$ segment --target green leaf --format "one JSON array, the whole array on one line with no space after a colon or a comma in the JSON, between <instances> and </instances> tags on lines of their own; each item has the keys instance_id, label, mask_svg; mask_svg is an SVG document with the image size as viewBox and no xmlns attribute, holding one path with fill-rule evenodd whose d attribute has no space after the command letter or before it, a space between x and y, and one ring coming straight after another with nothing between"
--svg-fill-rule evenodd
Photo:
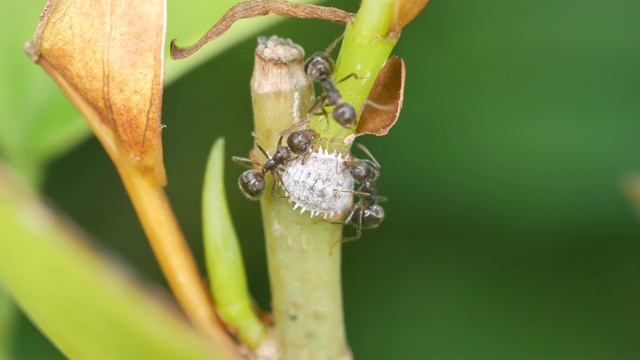
<instances>
[{"instance_id":1,"label":"green leaf","mask_svg":"<svg viewBox=\"0 0 640 360\"><path fill-rule=\"evenodd\" d=\"M27 58L23 50L24 43L32 39L44 2L6 0L0 13L0 41L3 45L0 49L0 121L0 157L13 166L25 180L35 185L40 183L44 174L44 169L49 162L71 150L91 135L90 130L78 113L50 78ZM168 1L168 41L176 37L185 42L193 41L203 34L227 9L236 4L238 0L195 0L188 2ZM282 19L275 15L243 22L234 26L226 35L192 58L184 61L167 61L165 84L171 83L190 70L250 36L254 35Z\"/></svg>"},{"instance_id":2,"label":"green leaf","mask_svg":"<svg viewBox=\"0 0 640 360\"><path fill-rule=\"evenodd\" d=\"M17 310L3 288L0 285L0 359L9 359L11 354L10 347L13 338L15 321L17 313Z\"/></svg>"},{"instance_id":3,"label":"green leaf","mask_svg":"<svg viewBox=\"0 0 640 360\"><path fill-rule=\"evenodd\" d=\"M248 294L247 283L239 242L229 212L224 186L224 138L219 138L213 146L208 160L203 193L203 215L205 255L211 290L218 313L224 322L235 329L238 333L241 340L251 348L256 349L266 337L266 329L257 316L253 309L252 301Z\"/></svg>"},{"instance_id":4,"label":"green leaf","mask_svg":"<svg viewBox=\"0 0 640 360\"><path fill-rule=\"evenodd\" d=\"M77 113L57 87L42 70L33 64L24 53L23 48L25 41L32 39L44 2L11 0L3 2L3 10L0 14L0 40L3 45L0 49L0 121L0 155L10 163L29 181L35 184L41 180L44 165L52 159L69 150L89 135L89 130Z\"/></svg>"},{"instance_id":5,"label":"green leaf","mask_svg":"<svg viewBox=\"0 0 640 360\"><path fill-rule=\"evenodd\" d=\"M47 337L69 358L144 359L202 359L221 358L195 332L183 319L176 316L176 309L159 300L157 293L144 291L145 286L126 275L126 269L87 246L78 230L54 215L39 198L17 182L11 180L5 168L0 166L0 227L2 234L0 245L0 279L26 314Z\"/></svg>"}]
</instances>

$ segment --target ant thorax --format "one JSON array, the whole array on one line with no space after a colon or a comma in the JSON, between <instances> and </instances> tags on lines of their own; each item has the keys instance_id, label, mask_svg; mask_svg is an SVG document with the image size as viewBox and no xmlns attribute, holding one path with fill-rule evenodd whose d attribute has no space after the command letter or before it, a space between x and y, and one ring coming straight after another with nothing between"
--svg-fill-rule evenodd
<instances>
[{"instance_id":1,"label":"ant thorax","mask_svg":"<svg viewBox=\"0 0 640 360\"><path fill-rule=\"evenodd\" d=\"M341 154L336 152L330 153L320 147L317 151L312 152L306 158L301 156L289 162L284 165L285 171L281 173L282 180L288 192L288 198L294 205L294 209L301 207L301 214L308 210L312 216L323 214L325 218L343 214L350 209L353 203L353 190L354 182L349 170L344 164L345 159Z\"/></svg>"}]
</instances>

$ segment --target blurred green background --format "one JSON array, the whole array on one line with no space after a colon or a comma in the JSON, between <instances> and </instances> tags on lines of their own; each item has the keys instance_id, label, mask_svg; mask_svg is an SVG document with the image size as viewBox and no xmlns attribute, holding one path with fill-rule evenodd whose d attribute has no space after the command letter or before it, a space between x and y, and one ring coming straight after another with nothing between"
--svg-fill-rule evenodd
<instances>
[{"instance_id":1,"label":"blurred green background","mask_svg":"<svg viewBox=\"0 0 640 360\"><path fill-rule=\"evenodd\" d=\"M394 53L406 60L407 80L404 106L400 120L387 137L361 137L383 166L378 190L387 197L385 222L379 229L365 232L361 241L344 245L344 292L348 337L356 358L640 358L640 222L618 189L621 174L640 167L640 1L561 0L432 0L423 13L406 28ZM215 137L225 136L228 156L245 154L251 145L252 116L249 89L255 39L249 39L180 79L166 89L163 109L165 162L169 178L167 191L196 255L202 261L200 195L206 157ZM46 181L46 193L53 202L104 245L150 279L164 282L115 170L96 139L92 139L54 163ZM252 293L263 308L270 307L266 262L258 205L243 198L234 184L242 169L229 161L226 174L229 202L242 243ZM263 34L290 37L311 53L325 48L342 31L338 26L311 20L289 20ZM22 317L16 346L18 358L60 358L59 354ZM328 3L355 12L357 0Z\"/></svg>"}]
</instances>

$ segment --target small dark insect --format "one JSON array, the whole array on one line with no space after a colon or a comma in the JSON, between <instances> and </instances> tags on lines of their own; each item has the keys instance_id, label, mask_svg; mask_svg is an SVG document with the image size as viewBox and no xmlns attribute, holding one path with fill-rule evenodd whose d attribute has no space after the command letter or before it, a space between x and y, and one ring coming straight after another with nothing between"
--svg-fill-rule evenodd
<instances>
[{"instance_id":1,"label":"small dark insect","mask_svg":"<svg viewBox=\"0 0 640 360\"><path fill-rule=\"evenodd\" d=\"M351 192L359 198L358 202L353 205L344 221L336 222L339 224L352 224L356 229L356 235L348 238L344 238L343 242L358 240L361 236L363 229L373 229L378 227L385 218L384 208L378 203L386 201L386 198L377 195L376 181L380 174L381 167L378 162L364 145L357 144L362 151L366 153L369 159L360 159L354 158L345 160L344 164L348 169L355 182L360 183L360 187L356 190Z\"/></svg>"},{"instance_id":2,"label":"small dark insect","mask_svg":"<svg viewBox=\"0 0 640 360\"><path fill-rule=\"evenodd\" d=\"M352 77L357 77L356 74L351 74L340 80L336 83L333 78L333 74L335 66L333 61L329 55L325 52L317 52L305 61L305 71L312 81L319 82L323 89L323 93L309 111L309 113L313 113L319 109L326 115L323 105L334 105L332 112L333 117L342 127L349 128L355 126L357 121L356 111L352 105L342 101L342 97L335 85Z\"/></svg>"},{"instance_id":3,"label":"small dark insect","mask_svg":"<svg viewBox=\"0 0 640 360\"><path fill-rule=\"evenodd\" d=\"M260 167L260 170L254 169L247 170L240 176L238 181L239 187L244 195L250 200L259 200L263 194L265 189L265 175L270 172L274 178L274 182L271 192L271 196L276 196L275 191L278 181L284 186L280 173L280 168L283 164L291 159L291 150L286 146L281 146L282 136L278 142L276 151L274 155L270 157L266 151L262 148L260 144L256 143L257 147L268 160L263 164L251 159L236 156L232 157L233 161L241 165L251 167L255 165Z\"/></svg>"},{"instance_id":4,"label":"small dark insect","mask_svg":"<svg viewBox=\"0 0 640 360\"><path fill-rule=\"evenodd\" d=\"M361 236L362 229L373 229L378 227L384 219L385 214L382 206L374 202L367 207L355 205L348 216L345 220L345 224L351 224L356 227L357 233L355 236L343 239L343 242L358 240Z\"/></svg>"},{"instance_id":5,"label":"small dark insect","mask_svg":"<svg viewBox=\"0 0 640 360\"><path fill-rule=\"evenodd\" d=\"M309 120L303 122L297 123L285 130L279 133L281 138L287 135L287 145L293 154L297 155L297 157L290 159L293 160L301 156L303 157L302 161L303 165L310 154L311 154L318 139L318 133L314 130L309 128L293 131L296 129L309 124Z\"/></svg>"},{"instance_id":6,"label":"small dark insect","mask_svg":"<svg viewBox=\"0 0 640 360\"><path fill-rule=\"evenodd\" d=\"M300 155L310 151L317 137L317 133L312 129L305 129L291 133L287 139L287 144L293 153Z\"/></svg>"}]
</instances>

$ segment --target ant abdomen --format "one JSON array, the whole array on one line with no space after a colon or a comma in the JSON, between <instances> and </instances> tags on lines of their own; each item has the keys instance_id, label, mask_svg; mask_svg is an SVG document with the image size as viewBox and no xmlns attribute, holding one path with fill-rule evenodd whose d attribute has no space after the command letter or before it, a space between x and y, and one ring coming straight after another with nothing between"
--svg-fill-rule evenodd
<instances>
[{"instance_id":1,"label":"ant abdomen","mask_svg":"<svg viewBox=\"0 0 640 360\"><path fill-rule=\"evenodd\" d=\"M261 171L255 170L248 170L242 173L238 180L238 184L241 191L246 198L250 200L256 201L260 199L264 192L265 188L265 180L263 175Z\"/></svg>"},{"instance_id":2,"label":"ant abdomen","mask_svg":"<svg viewBox=\"0 0 640 360\"><path fill-rule=\"evenodd\" d=\"M373 229L378 227L383 221L385 216L384 209L381 205L375 203L370 206L364 210L364 213L362 219L362 229Z\"/></svg>"},{"instance_id":3,"label":"ant abdomen","mask_svg":"<svg viewBox=\"0 0 640 360\"><path fill-rule=\"evenodd\" d=\"M289 148L281 145L282 138L279 139L276 152L271 158L260 144L256 143L256 146L267 159L263 165L253 159L233 156L232 160L237 163L244 166L259 166L260 170L253 169L245 171L240 177L238 181L239 186L243 194L250 200L259 200L263 194L265 189L265 175L270 172L274 178L274 182L271 192L271 196L276 196L275 191L277 183L281 182L280 169L283 164L291 159L291 152Z\"/></svg>"},{"instance_id":4,"label":"ant abdomen","mask_svg":"<svg viewBox=\"0 0 640 360\"><path fill-rule=\"evenodd\" d=\"M353 106L349 103L340 103L335 106L332 112L333 118L342 126L346 128L352 127L356 125L357 121L356 111Z\"/></svg>"}]
</instances>

